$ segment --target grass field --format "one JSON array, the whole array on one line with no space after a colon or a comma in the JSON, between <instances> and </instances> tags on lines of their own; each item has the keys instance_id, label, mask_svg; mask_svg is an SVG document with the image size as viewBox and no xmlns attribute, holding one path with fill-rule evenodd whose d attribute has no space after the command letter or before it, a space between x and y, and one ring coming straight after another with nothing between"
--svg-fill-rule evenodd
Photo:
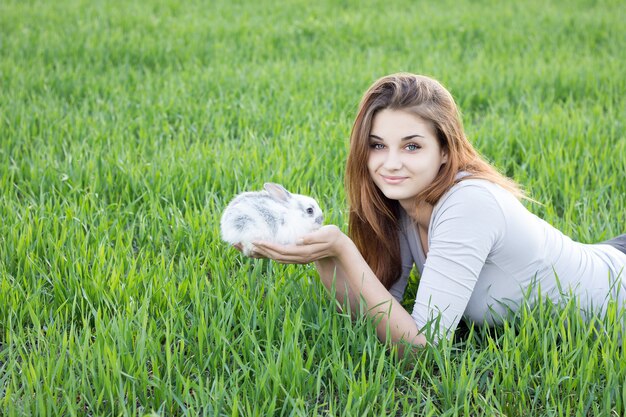
<instances>
[{"instance_id":1,"label":"grass field","mask_svg":"<svg viewBox=\"0 0 626 417\"><path fill-rule=\"evenodd\" d=\"M528 203L529 208L577 240L595 242L626 231L626 54L626 9L621 1L315 1L33 1L1 0L0 9L0 416L246 415L324 416L407 415L442 416L623 416L626 412L626 353L615 331L601 334L580 320L573 304L559 312L545 304L526 309L500 328L463 330L456 339L403 360L378 341L371 323L340 314L309 266L284 265L246 259L219 241L219 219L223 207L239 191L259 188L268 179L319 199L328 222L347 228L343 173L350 127L362 92L378 77L401 70L433 75L451 90L462 110L468 135L482 154L519 182L542 205ZM599 320L613 330L626 318L614 311Z\"/></svg>"}]
</instances>

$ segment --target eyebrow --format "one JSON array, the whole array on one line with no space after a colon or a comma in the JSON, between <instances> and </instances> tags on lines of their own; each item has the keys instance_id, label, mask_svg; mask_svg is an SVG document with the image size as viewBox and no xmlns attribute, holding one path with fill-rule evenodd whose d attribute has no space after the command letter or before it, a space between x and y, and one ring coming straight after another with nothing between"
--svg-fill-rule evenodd
<instances>
[{"instance_id":1,"label":"eyebrow","mask_svg":"<svg viewBox=\"0 0 626 417\"><path fill-rule=\"evenodd\" d=\"M401 139L401 141L405 141L413 139L417 137L421 138L425 138L423 135L416 134L412 135L406 136ZM375 139L379 140L384 141L384 139L376 135L372 134L370 134L369 137Z\"/></svg>"}]
</instances>

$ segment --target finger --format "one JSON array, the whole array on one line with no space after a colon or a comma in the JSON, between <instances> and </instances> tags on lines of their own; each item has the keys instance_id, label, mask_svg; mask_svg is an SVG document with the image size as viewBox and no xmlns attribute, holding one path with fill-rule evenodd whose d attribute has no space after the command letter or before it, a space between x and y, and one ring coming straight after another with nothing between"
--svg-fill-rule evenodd
<instances>
[{"instance_id":1,"label":"finger","mask_svg":"<svg viewBox=\"0 0 626 417\"><path fill-rule=\"evenodd\" d=\"M304 253L303 247L293 244L285 245L267 242L259 242L255 244L255 250L262 250L263 252L284 255L298 255Z\"/></svg>"},{"instance_id":2,"label":"finger","mask_svg":"<svg viewBox=\"0 0 626 417\"><path fill-rule=\"evenodd\" d=\"M317 231L306 234L297 240L296 244L299 245L308 245L323 242L326 240L326 236L324 231L318 230Z\"/></svg>"},{"instance_id":3,"label":"finger","mask_svg":"<svg viewBox=\"0 0 626 417\"><path fill-rule=\"evenodd\" d=\"M303 236L295 243L302 245L308 245L318 243L325 243L330 242L333 238L334 234L340 231L335 225L326 225L315 231L309 233Z\"/></svg>"},{"instance_id":4,"label":"finger","mask_svg":"<svg viewBox=\"0 0 626 417\"><path fill-rule=\"evenodd\" d=\"M317 247L309 245L305 247L293 245L285 246L269 247L271 246L259 247L257 250L265 256L281 263L292 263L303 264L310 263L322 257L322 252L319 252Z\"/></svg>"},{"instance_id":5,"label":"finger","mask_svg":"<svg viewBox=\"0 0 626 417\"><path fill-rule=\"evenodd\" d=\"M275 259L291 252L288 250L284 250L282 245L275 244L271 243L260 243L254 243L253 246L252 252L255 258L268 258Z\"/></svg>"},{"instance_id":6,"label":"finger","mask_svg":"<svg viewBox=\"0 0 626 417\"><path fill-rule=\"evenodd\" d=\"M249 257L256 259L270 258L272 257L268 255L267 251L263 250L263 248L261 248L255 245L252 246Z\"/></svg>"},{"instance_id":7,"label":"finger","mask_svg":"<svg viewBox=\"0 0 626 417\"><path fill-rule=\"evenodd\" d=\"M253 249L255 250L250 251L248 255L248 257L255 259L259 259L263 257L263 256L257 249Z\"/></svg>"},{"instance_id":8,"label":"finger","mask_svg":"<svg viewBox=\"0 0 626 417\"><path fill-rule=\"evenodd\" d=\"M285 256L284 252L278 249L273 248L260 245L255 245L254 253L256 256L265 257L277 260Z\"/></svg>"},{"instance_id":9,"label":"finger","mask_svg":"<svg viewBox=\"0 0 626 417\"><path fill-rule=\"evenodd\" d=\"M254 245L254 250L260 250L258 249L269 251L273 251L281 253L282 252L289 252L288 246L294 246L292 245L284 245L276 243L265 241L256 241L251 243Z\"/></svg>"}]
</instances>

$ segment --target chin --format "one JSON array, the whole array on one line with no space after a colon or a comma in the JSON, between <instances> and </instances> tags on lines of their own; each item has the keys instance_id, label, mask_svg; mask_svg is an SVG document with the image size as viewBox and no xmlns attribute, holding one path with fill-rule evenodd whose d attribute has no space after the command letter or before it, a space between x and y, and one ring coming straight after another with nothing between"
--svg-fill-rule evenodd
<instances>
[{"instance_id":1,"label":"chin","mask_svg":"<svg viewBox=\"0 0 626 417\"><path fill-rule=\"evenodd\" d=\"M404 193L392 192L383 192L383 195L387 198L391 200L397 200L395 201L406 200L414 197L414 195L408 195Z\"/></svg>"}]
</instances>

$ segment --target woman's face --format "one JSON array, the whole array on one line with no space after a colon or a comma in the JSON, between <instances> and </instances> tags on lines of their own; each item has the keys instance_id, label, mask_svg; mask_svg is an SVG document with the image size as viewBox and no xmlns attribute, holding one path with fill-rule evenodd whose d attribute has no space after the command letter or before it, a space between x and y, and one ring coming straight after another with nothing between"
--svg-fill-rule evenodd
<instances>
[{"instance_id":1,"label":"woman's face","mask_svg":"<svg viewBox=\"0 0 626 417\"><path fill-rule=\"evenodd\" d=\"M387 198L398 201L405 210L411 210L415 205L414 197L429 186L437 176L441 166L447 162L448 155L440 146L431 123L407 111L401 110L382 109L375 114L369 139L368 171L375 184Z\"/></svg>"}]
</instances>

